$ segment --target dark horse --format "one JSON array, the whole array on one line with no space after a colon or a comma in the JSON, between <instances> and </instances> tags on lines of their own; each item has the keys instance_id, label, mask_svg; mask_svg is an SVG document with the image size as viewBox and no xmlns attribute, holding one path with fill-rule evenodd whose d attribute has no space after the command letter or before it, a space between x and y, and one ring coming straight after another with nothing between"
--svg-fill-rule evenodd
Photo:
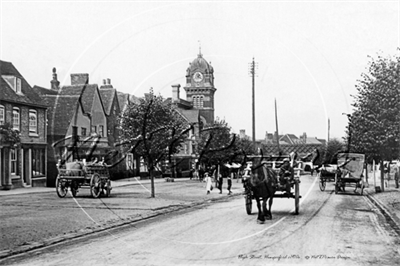
<instances>
[{"instance_id":1,"label":"dark horse","mask_svg":"<svg viewBox=\"0 0 400 266\"><path fill-rule=\"evenodd\" d=\"M277 180L277 176L275 172L269 168L268 168L266 162L262 162L258 165L252 167L252 173L247 183L248 189L251 189L253 196L257 202L258 214L257 223L264 223L265 219L270 220L272 219L271 209L273 202L273 197L276 191ZM267 200L269 199L268 205L269 206L267 210ZM261 199L262 201L262 210L261 207Z\"/></svg>"}]
</instances>

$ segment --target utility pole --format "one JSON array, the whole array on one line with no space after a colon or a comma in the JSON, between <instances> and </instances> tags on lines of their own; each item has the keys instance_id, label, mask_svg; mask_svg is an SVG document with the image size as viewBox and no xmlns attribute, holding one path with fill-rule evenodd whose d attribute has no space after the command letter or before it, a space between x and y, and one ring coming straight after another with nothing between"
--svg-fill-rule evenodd
<instances>
[{"instance_id":1,"label":"utility pole","mask_svg":"<svg viewBox=\"0 0 400 266\"><path fill-rule=\"evenodd\" d=\"M278 154L280 154L279 136L278 123L277 109L277 105L276 98L275 99L275 114L276 130L276 138L277 142Z\"/></svg>"},{"instance_id":2,"label":"utility pole","mask_svg":"<svg viewBox=\"0 0 400 266\"><path fill-rule=\"evenodd\" d=\"M250 64L250 69L249 74L251 75L252 79L252 137L253 145L254 149L256 147L255 144L256 139L255 134L255 71L257 67L257 65L254 60L254 56L253 59L251 63Z\"/></svg>"}]
</instances>

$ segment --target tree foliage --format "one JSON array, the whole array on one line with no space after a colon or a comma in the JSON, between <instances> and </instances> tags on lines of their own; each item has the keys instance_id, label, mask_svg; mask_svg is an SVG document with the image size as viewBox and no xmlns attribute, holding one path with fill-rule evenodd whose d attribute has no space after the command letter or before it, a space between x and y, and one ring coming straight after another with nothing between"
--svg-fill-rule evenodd
<instances>
[{"instance_id":1,"label":"tree foliage","mask_svg":"<svg viewBox=\"0 0 400 266\"><path fill-rule=\"evenodd\" d=\"M14 130L10 124L8 123L4 123L6 124L0 125L0 130L1 140L4 144L5 143L12 145L19 143L20 143L20 134L18 130Z\"/></svg>"},{"instance_id":2,"label":"tree foliage","mask_svg":"<svg viewBox=\"0 0 400 266\"><path fill-rule=\"evenodd\" d=\"M217 165L225 161L228 161L232 151L233 145L236 139L235 135L230 134L231 129L225 121L218 118L212 124L204 125L204 127L200 129L199 135L199 139L198 144L196 148L196 153L199 154L199 162L204 164L208 166Z\"/></svg>"},{"instance_id":3,"label":"tree foliage","mask_svg":"<svg viewBox=\"0 0 400 266\"><path fill-rule=\"evenodd\" d=\"M179 113L172 104L164 99L161 95L155 96L151 90L144 98L139 99L139 103L131 103L121 115L120 120L121 143L125 145L125 151L132 153L139 157L143 158L148 168L152 182L152 195L154 198L154 179L153 172L158 163L166 159L169 155L177 153L183 142L186 140L190 126L184 118Z\"/></svg>"},{"instance_id":4,"label":"tree foliage","mask_svg":"<svg viewBox=\"0 0 400 266\"><path fill-rule=\"evenodd\" d=\"M400 56L389 57L385 58L379 55L376 59L370 57L368 72L361 75L362 79L358 81L356 87L358 94L354 96L355 101L353 102L354 111L349 120L349 125L347 128L347 138L351 140L350 151L365 153L369 160L374 159L378 161L383 160L391 160L399 157L400 139Z\"/></svg>"},{"instance_id":5,"label":"tree foliage","mask_svg":"<svg viewBox=\"0 0 400 266\"><path fill-rule=\"evenodd\" d=\"M343 142L338 139L334 138L329 140L327 144L322 151L320 155L320 163L325 164L337 164L337 154L340 152L344 152L345 150L345 146Z\"/></svg>"}]
</instances>

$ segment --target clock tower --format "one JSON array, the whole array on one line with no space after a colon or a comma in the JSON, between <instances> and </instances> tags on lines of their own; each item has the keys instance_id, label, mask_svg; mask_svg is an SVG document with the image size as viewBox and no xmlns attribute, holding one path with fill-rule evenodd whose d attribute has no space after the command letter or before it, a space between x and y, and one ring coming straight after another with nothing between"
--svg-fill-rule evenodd
<instances>
[{"instance_id":1,"label":"clock tower","mask_svg":"<svg viewBox=\"0 0 400 266\"><path fill-rule=\"evenodd\" d=\"M198 109L200 114L201 118L205 124L209 124L214 122L214 94L216 90L214 86L214 71L210 61L210 64L204 59L200 51L196 59L192 61L187 69L186 78L186 84L184 87L187 97L187 101L191 102L194 109Z\"/></svg>"}]
</instances>

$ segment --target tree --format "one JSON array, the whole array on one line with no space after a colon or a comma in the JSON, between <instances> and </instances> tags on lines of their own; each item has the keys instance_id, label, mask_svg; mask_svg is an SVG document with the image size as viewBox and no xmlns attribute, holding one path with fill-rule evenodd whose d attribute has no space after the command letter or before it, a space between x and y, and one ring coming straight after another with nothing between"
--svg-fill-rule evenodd
<instances>
[{"instance_id":1,"label":"tree","mask_svg":"<svg viewBox=\"0 0 400 266\"><path fill-rule=\"evenodd\" d=\"M399 157L400 151L400 58L398 55L393 57L383 57L379 55L376 59L370 57L368 72L361 75L362 79L358 81L356 88L358 93L354 98L355 100L353 104L354 110L349 121L347 128L348 137L351 141L350 148L352 151L365 153L367 160L370 161L375 160L380 162L381 170L382 190L383 188L383 160L389 161Z\"/></svg>"},{"instance_id":2,"label":"tree","mask_svg":"<svg viewBox=\"0 0 400 266\"><path fill-rule=\"evenodd\" d=\"M138 103L131 103L122 114L120 118L121 143L125 145L126 152L133 153L143 159L148 168L151 181L151 197L155 197L154 178L154 172L158 164L168 158L172 154L177 153L182 143L186 140L188 131L192 128L189 125L170 102L165 101L161 95L155 96L150 89L150 93L146 94L145 98L140 99Z\"/></svg>"},{"instance_id":3,"label":"tree","mask_svg":"<svg viewBox=\"0 0 400 266\"><path fill-rule=\"evenodd\" d=\"M200 129L199 138L198 144L196 148L197 152L199 155L199 162L204 164L208 167L219 165L224 162L229 160L236 137L230 133L231 129L225 121L217 118L213 124L205 125Z\"/></svg>"},{"instance_id":4,"label":"tree","mask_svg":"<svg viewBox=\"0 0 400 266\"><path fill-rule=\"evenodd\" d=\"M344 152L344 143L339 140L335 138L331 139L330 139L327 144L324 148L321 153L321 163L332 164L337 164L337 154L340 152Z\"/></svg>"}]
</instances>

